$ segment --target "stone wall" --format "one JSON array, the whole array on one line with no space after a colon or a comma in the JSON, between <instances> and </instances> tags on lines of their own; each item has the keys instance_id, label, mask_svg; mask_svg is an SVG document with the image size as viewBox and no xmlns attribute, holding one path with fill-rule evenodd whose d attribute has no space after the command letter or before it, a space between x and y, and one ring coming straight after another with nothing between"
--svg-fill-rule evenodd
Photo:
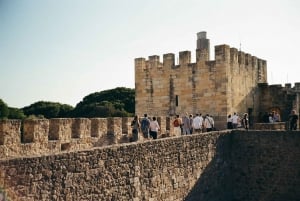
<instances>
[{"instance_id":1,"label":"stone wall","mask_svg":"<svg viewBox=\"0 0 300 201\"><path fill-rule=\"evenodd\" d=\"M132 132L129 129L132 118L96 118L90 119L84 118L66 119L68 118L26 120L22 122L19 120L0 120L0 158L7 158L28 156L54 154L63 151L81 150L94 147L95 146L101 146L114 144L128 142Z\"/></svg>"},{"instance_id":2,"label":"stone wall","mask_svg":"<svg viewBox=\"0 0 300 201\"><path fill-rule=\"evenodd\" d=\"M254 130L280 130L282 131L289 130L289 126L288 122L277 122L275 123L255 123L254 126Z\"/></svg>"},{"instance_id":3,"label":"stone wall","mask_svg":"<svg viewBox=\"0 0 300 201\"><path fill-rule=\"evenodd\" d=\"M232 165L231 170L232 181L230 182L233 184L232 193L234 200L246 201L255 201L259 200L272 201L294 201L299 200L300 196L300 132L285 132L281 131L259 132L252 131L247 133L235 132L232 135L232 144L231 161Z\"/></svg>"},{"instance_id":4,"label":"stone wall","mask_svg":"<svg viewBox=\"0 0 300 201\"><path fill-rule=\"evenodd\" d=\"M23 122L19 120L0 120L0 158L10 158L19 157L60 153L62 151L76 151L90 148L130 142L132 136L131 125L132 117L116 117L112 118L66 118L44 119L26 120ZM172 121L167 117L156 117L161 129L158 137L165 137L173 135ZM140 140L144 140L141 134L140 136Z\"/></svg>"},{"instance_id":5,"label":"stone wall","mask_svg":"<svg viewBox=\"0 0 300 201\"><path fill-rule=\"evenodd\" d=\"M177 201L182 200L189 201L200 200L213 201L218 200L227 201L248 201L253 200L278 201L283 200L287 201L298 200L300 196L300 176L299 172L300 166L300 132L252 131L225 131L169 138L150 141L116 145L75 152L68 152L45 156L0 160L0 191L13 200L108 200L128 200Z\"/></svg>"},{"instance_id":6,"label":"stone wall","mask_svg":"<svg viewBox=\"0 0 300 201\"><path fill-rule=\"evenodd\" d=\"M291 110L296 110L296 114L300 114L300 83L295 83L293 88L290 83L286 84L284 85L286 86L276 85L269 85L265 83L263 84L259 84L259 97L258 101L259 101L258 107L260 112L259 116L261 120L265 112L269 112L276 111L280 114L282 122L283 121L288 121Z\"/></svg>"}]
</instances>

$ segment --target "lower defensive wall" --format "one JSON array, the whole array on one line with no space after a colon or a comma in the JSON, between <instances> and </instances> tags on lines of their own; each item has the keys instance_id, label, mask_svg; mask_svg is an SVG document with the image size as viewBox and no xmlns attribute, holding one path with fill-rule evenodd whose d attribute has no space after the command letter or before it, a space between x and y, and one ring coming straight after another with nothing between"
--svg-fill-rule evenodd
<instances>
[{"instance_id":1,"label":"lower defensive wall","mask_svg":"<svg viewBox=\"0 0 300 201\"><path fill-rule=\"evenodd\" d=\"M209 201L256 201L260 200L269 201L295 201L300 199L300 131L251 131L229 130L227 131L217 131L209 133L159 139L150 141L119 144L102 147L96 147L78 151L63 151L59 153L40 156L4 159L0 159L0 193L7 200L36 200L64 200L68 201L113 200L182 201L202 200Z\"/></svg>"}]
</instances>

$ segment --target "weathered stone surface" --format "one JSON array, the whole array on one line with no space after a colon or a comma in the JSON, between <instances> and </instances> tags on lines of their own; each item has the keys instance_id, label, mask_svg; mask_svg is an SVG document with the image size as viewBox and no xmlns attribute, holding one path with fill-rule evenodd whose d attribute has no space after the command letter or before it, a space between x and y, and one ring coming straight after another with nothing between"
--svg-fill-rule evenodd
<instances>
[{"instance_id":1,"label":"weathered stone surface","mask_svg":"<svg viewBox=\"0 0 300 201\"><path fill-rule=\"evenodd\" d=\"M252 127L254 123L262 122L262 116L265 112L278 111L282 118L282 121L288 121L288 116L293 108L299 113L300 109L300 83L295 83L295 87L291 89L291 84L287 84L284 88L280 85L267 85L267 62L264 60L225 45L219 45L215 46L215 59L209 62L209 39L204 38L197 38L196 63L191 63L190 51L179 52L179 60L175 62L175 54L171 53L163 55L163 61L161 62L159 56L150 56L147 61L144 57L135 59L135 89L136 93L135 100L135 111L139 116L146 113L150 116L174 116L176 113L182 116L187 112L191 114L199 113L212 115L216 119L215 126L220 129L226 128L227 115L236 112L241 116L245 113L249 113L250 125Z\"/></svg>"},{"instance_id":2,"label":"weathered stone surface","mask_svg":"<svg viewBox=\"0 0 300 201\"><path fill-rule=\"evenodd\" d=\"M230 201L235 200L251 201L257 200L276 201L283 200L288 201L297 200L300 195L298 188L300 184L299 166L300 162L300 132L264 131L240 131L227 131L161 139L147 142L116 145L100 148L94 148L90 150L67 152L60 154L45 156L0 160L0 187L11 200L141 200L184 200L188 201L197 200L205 200L209 201L218 200Z\"/></svg>"}]
</instances>

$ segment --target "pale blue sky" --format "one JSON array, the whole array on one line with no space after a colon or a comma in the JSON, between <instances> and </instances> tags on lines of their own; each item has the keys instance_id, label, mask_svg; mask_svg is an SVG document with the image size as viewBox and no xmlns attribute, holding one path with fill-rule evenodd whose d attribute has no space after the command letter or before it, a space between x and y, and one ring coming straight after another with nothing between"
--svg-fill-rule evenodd
<instances>
[{"instance_id":1,"label":"pale blue sky","mask_svg":"<svg viewBox=\"0 0 300 201\"><path fill-rule=\"evenodd\" d=\"M140 57L147 57L153 55L159 55L162 61L162 55L166 53L175 53L177 57L179 52L187 50L192 51L192 62L195 62L196 32L206 31L211 44L212 53L215 45L226 44L239 49L241 44L242 51L266 60L268 67L268 84L279 84L300 82L299 74L300 62L299 55L300 39L300 0L255 0L251 1L231 0L135 0L6 0L0 0L0 98L10 106L20 108L41 100L58 102L74 106L81 101L83 97L91 93L122 86L134 89L134 59Z\"/></svg>"}]
</instances>

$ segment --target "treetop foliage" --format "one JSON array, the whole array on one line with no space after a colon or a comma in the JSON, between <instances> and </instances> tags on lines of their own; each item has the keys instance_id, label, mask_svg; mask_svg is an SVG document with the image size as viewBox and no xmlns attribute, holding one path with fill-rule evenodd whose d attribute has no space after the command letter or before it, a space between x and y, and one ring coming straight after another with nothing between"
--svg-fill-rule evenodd
<instances>
[{"instance_id":1,"label":"treetop foliage","mask_svg":"<svg viewBox=\"0 0 300 201\"><path fill-rule=\"evenodd\" d=\"M37 115L35 116L42 115L46 118L66 117L70 117L70 114L69 114L73 109L73 107L69 105L55 102L41 101L37 101L39 102L34 103L29 106L23 108L24 113L26 116L33 115Z\"/></svg>"},{"instance_id":2,"label":"treetop foliage","mask_svg":"<svg viewBox=\"0 0 300 201\"><path fill-rule=\"evenodd\" d=\"M73 116L80 117L80 116L85 117L101 117L132 116L135 111L135 90L133 89L122 87L116 87L118 88L93 93L88 95L84 97L82 101L77 104L73 112Z\"/></svg>"},{"instance_id":3,"label":"treetop foliage","mask_svg":"<svg viewBox=\"0 0 300 201\"><path fill-rule=\"evenodd\" d=\"M116 87L118 88L93 93L86 96L77 104L75 108L73 106L56 102L43 101L39 101L32 104L21 109L8 107L6 103L4 103L0 98L0 119L7 118L11 119L38 118L63 118L86 117L90 118L95 117L116 117L133 116L135 112L135 90L133 89L122 87Z\"/></svg>"}]
</instances>

